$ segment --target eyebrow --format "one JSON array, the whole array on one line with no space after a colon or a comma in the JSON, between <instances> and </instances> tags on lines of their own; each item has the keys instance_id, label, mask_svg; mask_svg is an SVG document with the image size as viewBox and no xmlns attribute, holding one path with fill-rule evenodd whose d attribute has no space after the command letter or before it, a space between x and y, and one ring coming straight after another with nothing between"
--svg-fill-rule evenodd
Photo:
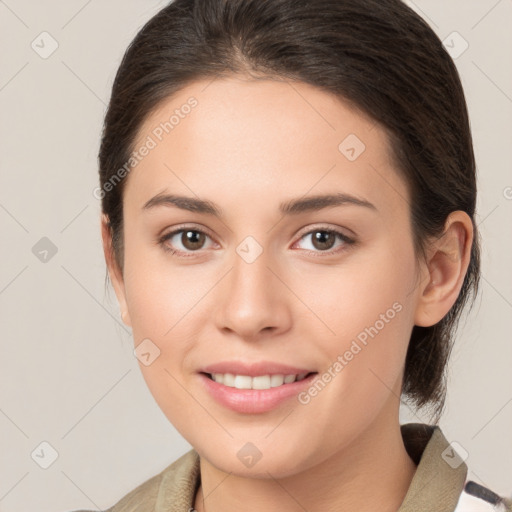
<instances>
[{"instance_id":1,"label":"eyebrow","mask_svg":"<svg viewBox=\"0 0 512 512\"><path fill-rule=\"evenodd\" d=\"M336 194L319 195L289 200L280 204L279 211L284 215L294 215L306 212L317 211L328 207L348 205L354 205L363 207L377 211L377 207L366 200L344 193L334 193ZM146 202L142 208L144 210L148 210L160 206L174 206L181 209L194 212L211 215L219 218L223 216L222 209L210 201L191 197L172 194L164 194L162 193L155 196Z\"/></svg>"}]
</instances>

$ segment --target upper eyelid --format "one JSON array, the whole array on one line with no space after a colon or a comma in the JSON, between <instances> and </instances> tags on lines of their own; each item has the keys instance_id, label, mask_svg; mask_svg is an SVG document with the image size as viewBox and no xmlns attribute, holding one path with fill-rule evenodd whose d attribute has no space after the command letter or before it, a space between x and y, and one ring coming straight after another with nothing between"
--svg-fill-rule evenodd
<instances>
[{"instance_id":1,"label":"upper eyelid","mask_svg":"<svg viewBox=\"0 0 512 512\"><path fill-rule=\"evenodd\" d=\"M206 228L193 226L179 226L174 228L168 232L163 234L158 238L170 238L175 235L182 232L187 231L196 231L204 234L208 236L213 240L216 238Z\"/></svg>"},{"instance_id":2,"label":"upper eyelid","mask_svg":"<svg viewBox=\"0 0 512 512\"><path fill-rule=\"evenodd\" d=\"M355 237L355 233L347 228L336 227L332 227L325 225L318 225L320 226L315 226L311 228L304 228L304 231L301 230L297 236L301 237L316 231L326 231L330 232L331 231L342 235L348 237L346 238L351 238ZM344 231L348 231L352 234L345 234Z\"/></svg>"}]
</instances>

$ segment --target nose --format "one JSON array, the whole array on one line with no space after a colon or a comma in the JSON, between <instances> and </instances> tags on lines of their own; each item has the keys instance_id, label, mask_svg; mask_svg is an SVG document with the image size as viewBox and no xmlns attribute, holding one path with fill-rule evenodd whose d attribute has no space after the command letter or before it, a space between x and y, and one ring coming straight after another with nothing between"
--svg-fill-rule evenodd
<instances>
[{"instance_id":1,"label":"nose","mask_svg":"<svg viewBox=\"0 0 512 512\"><path fill-rule=\"evenodd\" d=\"M288 303L292 295L283 282L287 280L280 273L279 266L272 262L265 251L253 261L247 260L235 252L232 268L225 277L216 297L217 307L216 322L220 330L237 334L241 339L252 340L286 331L291 325L291 311Z\"/></svg>"}]
</instances>

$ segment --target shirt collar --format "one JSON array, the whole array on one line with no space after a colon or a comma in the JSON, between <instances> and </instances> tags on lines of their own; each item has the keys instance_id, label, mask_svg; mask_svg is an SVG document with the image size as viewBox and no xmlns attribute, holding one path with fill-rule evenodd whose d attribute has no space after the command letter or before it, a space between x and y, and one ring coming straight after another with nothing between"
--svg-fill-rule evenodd
<instances>
[{"instance_id":1,"label":"shirt collar","mask_svg":"<svg viewBox=\"0 0 512 512\"><path fill-rule=\"evenodd\" d=\"M468 470L467 466L443 434L439 427L417 423L411 423L400 426L406 449L413 460L418 466L408 490L398 512L429 512L433 510L437 512L453 512L463 490Z\"/></svg>"},{"instance_id":2,"label":"shirt collar","mask_svg":"<svg viewBox=\"0 0 512 512\"><path fill-rule=\"evenodd\" d=\"M468 468L444 436L439 427L418 423L409 423L401 426L402 435L407 452L416 464L417 468L408 490L398 512L453 512L464 487ZM154 512L180 512L193 509L196 494L200 481L199 454L193 448L169 466L162 474L155 505Z\"/></svg>"}]
</instances>

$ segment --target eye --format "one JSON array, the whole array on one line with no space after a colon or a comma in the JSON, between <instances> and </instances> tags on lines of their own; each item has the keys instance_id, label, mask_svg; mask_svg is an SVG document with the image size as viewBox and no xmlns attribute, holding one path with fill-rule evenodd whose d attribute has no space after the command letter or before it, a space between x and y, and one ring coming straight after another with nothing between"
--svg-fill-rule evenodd
<instances>
[{"instance_id":1,"label":"eye","mask_svg":"<svg viewBox=\"0 0 512 512\"><path fill-rule=\"evenodd\" d=\"M186 257L205 248L205 241L212 238L206 232L200 229L192 227L181 227L180 229L176 229L162 236L158 241L164 250L176 255ZM300 240L310 237L310 248L305 248L306 251L316 256L319 253L326 253L331 254L340 252L346 249L348 245L356 244L355 240L347 236L340 231L330 228L319 227L306 233L301 236ZM337 238L340 242L338 249L332 250L332 248L336 242Z\"/></svg>"},{"instance_id":2,"label":"eye","mask_svg":"<svg viewBox=\"0 0 512 512\"><path fill-rule=\"evenodd\" d=\"M171 252L173 254L185 254L188 252L197 252L204 248L205 240L208 239L212 240L207 233L197 228L182 228L173 231L162 236L158 241L164 250ZM177 249L173 248L177 246Z\"/></svg>"},{"instance_id":3,"label":"eye","mask_svg":"<svg viewBox=\"0 0 512 512\"><path fill-rule=\"evenodd\" d=\"M355 240L347 236L343 233L337 230L330 228L325 228L321 227L310 231L301 236L301 240L310 237L311 242L310 247L306 247L306 250L311 253L326 252L331 254L339 252L346 249L348 245L354 244ZM338 245L338 249L331 250L336 242L336 238L342 242Z\"/></svg>"}]
</instances>

